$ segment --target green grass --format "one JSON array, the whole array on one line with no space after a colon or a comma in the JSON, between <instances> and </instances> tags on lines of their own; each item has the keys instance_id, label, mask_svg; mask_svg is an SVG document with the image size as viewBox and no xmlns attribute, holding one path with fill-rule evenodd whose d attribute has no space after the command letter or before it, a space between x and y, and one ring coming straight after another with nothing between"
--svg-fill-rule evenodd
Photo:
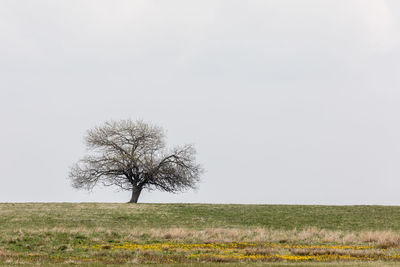
<instances>
[{"instance_id":1,"label":"green grass","mask_svg":"<svg viewBox=\"0 0 400 267\"><path fill-rule=\"evenodd\" d=\"M32 228L70 227L83 226L87 227L126 228L136 227L153 228L161 228L182 227L194 229L219 228L263 227L281 230L298 229L313 227L331 230L347 230L351 231L372 230L400 230L400 207L382 206L317 206L283 205L224 205L190 204L95 204L50 203L44 204L30 203L26 204L0 204L0 229Z\"/></svg>"},{"instance_id":2,"label":"green grass","mask_svg":"<svg viewBox=\"0 0 400 267\"><path fill-rule=\"evenodd\" d=\"M395 255L400 254L400 207L380 206L315 206L293 205L222 205L200 204L135 204L73 203L0 203L0 265L16 265L39 264L45 266L71 264L85 264L90 266L125 265L136 263L161 263L166 264L171 261L178 262L174 266L189 265L225 265L217 262L228 261L230 265L303 266L322 266L321 263L303 262L294 264L278 258L278 263L248 259L246 255L323 255L347 255L375 260L373 263L357 260L345 266L396 266ZM122 244L167 244L173 242L181 244L206 243L212 242L223 244L238 242L251 242L229 252L244 256L236 259L220 256L218 249L202 250L186 250L171 248L164 248L160 251L124 249L109 249ZM372 246L359 252L354 249L332 249L328 247L340 245L357 246ZM344 262L329 262L326 266L343 266ZM301 249L296 248L296 244L309 246ZM329 246L322 249L314 246ZM199 258L190 258L198 253ZM271 248L265 242L275 247Z\"/></svg>"}]
</instances>

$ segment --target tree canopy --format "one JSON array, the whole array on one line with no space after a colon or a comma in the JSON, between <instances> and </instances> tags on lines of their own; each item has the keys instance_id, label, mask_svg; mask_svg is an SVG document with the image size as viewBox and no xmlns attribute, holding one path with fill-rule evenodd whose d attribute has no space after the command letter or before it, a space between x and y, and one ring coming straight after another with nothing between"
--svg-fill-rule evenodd
<instances>
[{"instance_id":1,"label":"tree canopy","mask_svg":"<svg viewBox=\"0 0 400 267\"><path fill-rule=\"evenodd\" d=\"M85 137L85 142L87 149L87 154L70 169L69 177L74 188L91 190L95 186L99 184L106 186L116 186L124 190L132 191L132 196L129 202L136 203L143 189L151 190L156 189L163 191L175 193L196 187L203 169L196 161L196 152L193 145L184 145L170 149L166 148L164 131L160 127L141 121L122 120L106 122L102 125L88 131Z\"/></svg>"}]
</instances>

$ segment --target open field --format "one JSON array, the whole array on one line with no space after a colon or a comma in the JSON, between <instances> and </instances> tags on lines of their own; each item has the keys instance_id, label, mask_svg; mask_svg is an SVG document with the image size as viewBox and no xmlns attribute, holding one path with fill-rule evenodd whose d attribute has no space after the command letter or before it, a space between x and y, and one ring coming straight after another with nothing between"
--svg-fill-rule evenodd
<instances>
[{"instance_id":1,"label":"open field","mask_svg":"<svg viewBox=\"0 0 400 267\"><path fill-rule=\"evenodd\" d=\"M38 264L46 266L57 265L82 264L94 266L144 264L163 264L174 266L224 265L279 266L395 266L400 264L400 207L376 206L305 206L283 205L217 205L195 204L75 204L68 203L26 204L11 204L0 204L0 265L17 265Z\"/></svg>"}]
</instances>

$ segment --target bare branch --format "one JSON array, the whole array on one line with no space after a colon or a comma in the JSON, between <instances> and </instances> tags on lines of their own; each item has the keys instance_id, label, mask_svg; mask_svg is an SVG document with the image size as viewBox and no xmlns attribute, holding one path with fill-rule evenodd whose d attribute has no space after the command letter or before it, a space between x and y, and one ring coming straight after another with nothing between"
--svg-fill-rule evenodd
<instances>
[{"instance_id":1,"label":"bare branch","mask_svg":"<svg viewBox=\"0 0 400 267\"><path fill-rule=\"evenodd\" d=\"M201 166L195 163L196 151L192 145L187 145L175 148L167 153L165 149L164 133L162 128L139 121L123 120L107 122L102 126L89 130L85 138L88 154L71 168L69 176L74 187L90 190L99 183L105 186L117 186L123 190L130 190L139 194L144 187L149 190L156 189L169 192L178 192L195 187L203 170ZM138 194L135 198L137 202Z\"/></svg>"}]
</instances>

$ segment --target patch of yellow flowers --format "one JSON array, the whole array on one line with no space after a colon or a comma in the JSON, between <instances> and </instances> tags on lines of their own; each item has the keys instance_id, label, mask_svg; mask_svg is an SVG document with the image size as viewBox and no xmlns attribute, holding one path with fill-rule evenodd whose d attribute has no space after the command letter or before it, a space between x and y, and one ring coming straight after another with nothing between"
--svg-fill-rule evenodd
<instances>
[{"instance_id":1,"label":"patch of yellow flowers","mask_svg":"<svg viewBox=\"0 0 400 267\"><path fill-rule=\"evenodd\" d=\"M309 245L289 244L285 245L281 244L265 243L261 244L253 243L206 243L194 244L172 243L161 243L147 244L127 243L122 244L115 244L109 245L99 244L91 246L83 246L82 248L100 249L125 250L146 250L161 251L167 249L181 249L185 250L204 249L216 249L220 250L235 249L240 249L252 247L277 248L287 249L291 248L302 249L331 249L354 250L359 250L372 249L376 247L370 246L352 246L330 245Z\"/></svg>"},{"instance_id":2,"label":"patch of yellow flowers","mask_svg":"<svg viewBox=\"0 0 400 267\"><path fill-rule=\"evenodd\" d=\"M396 254L375 256L369 255L368 250L377 248L372 246L322 245L279 244L269 243L208 243L190 244L167 242L169 243L138 244L136 243L110 244L110 245L99 244L91 246L83 246L82 248L98 250L103 250L107 249L112 250L147 251L168 251L176 253L187 251L185 257L189 259L194 258L209 260L213 258L218 259L249 260L256 261L282 260L291 261L317 261L358 260L370 261L378 259L393 260L400 260L400 255ZM318 254L302 255L290 254L286 255L291 249L301 249L310 250L314 249L323 250L366 250L365 253L359 255L338 253L333 251ZM266 251L258 251L260 250L267 249ZM271 248L274 250L267 250Z\"/></svg>"},{"instance_id":3,"label":"patch of yellow flowers","mask_svg":"<svg viewBox=\"0 0 400 267\"><path fill-rule=\"evenodd\" d=\"M280 259L290 261L322 261L345 260L373 260L373 258L365 257L356 257L348 255L334 255L330 254L324 255L309 255L305 256L301 255L284 255L280 254L268 255L254 255L234 254L230 255L212 254L193 254L188 257L195 258L206 258L210 257L219 258L229 258L241 260L265 260Z\"/></svg>"}]
</instances>

